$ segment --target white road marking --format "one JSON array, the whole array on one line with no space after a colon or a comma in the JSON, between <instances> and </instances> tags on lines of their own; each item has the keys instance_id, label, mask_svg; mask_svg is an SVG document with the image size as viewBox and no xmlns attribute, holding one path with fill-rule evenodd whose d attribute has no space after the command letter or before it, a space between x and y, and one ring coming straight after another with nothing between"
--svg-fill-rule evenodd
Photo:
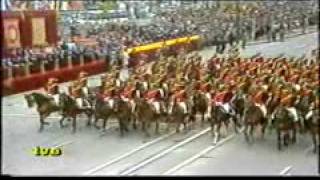
<instances>
[{"instance_id":1,"label":"white road marking","mask_svg":"<svg viewBox=\"0 0 320 180\"><path fill-rule=\"evenodd\" d=\"M39 115L31 114L20 114L16 113L18 114L2 114L2 117L16 117L31 118L39 118ZM59 116L50 116L45 119L60 119L63 117ZM114 123L118 123L118 121L108 121L108 125L110 122L111 124ZM76 119L88 119L85 117L79 117Z\"/></svg>"},{"instance_id":2,"label":"white road marking","mask_svg":"<svg viewBox=\"0 0 320 180\"><path fill-rule=\"evenodd\" d=\"M289 172L292 168L292 166L288 166L282 170L279 174L282 175L290 175L288 174Z\"/></svg>"},{"instance_id":3,"label":"white road marking","mask_svg":"<svg viewBox=\"0 0 320 180\"><path fill-rule=\"evenodd\" d=\"M187 165L191 163L202 156L206 154L212 150L222 145L236 136L237 135L234 134L230 135L226 138L225 138L221 141L218 142L218 144L212 145L200 152L196 154L190 158L186 160L172 168L162 174L163 175L168 175L173 173L177 171ZM244 130L242 129L240 133Z\"/></svg>"},{"instance_id":4,"label":"white road marking","mask_svg":"<svg viewBox=\"0 0 320 180\"><path fill-rule=\"evenodd\" d=\"M53 146L53 148L57 148L63 146L71 144L75 142L75 140L71 140L73 141L67 141L59 144L55 146Z\"/></svg>"},{"instance_id":5,"label":"white road marking","mask_svg":"<svg viewBox=\"0 0 320 180\"><path fill-rule=\"evenodd\" d=\"M16 113L18 114L2 114L2 117L16 117L31 118L39 118L39 115L33 114L20 114ZM50 116L46 118L49 119L58 119L62 117L54 116Z\"/></svg>"},{"instance_id":6,"label":"white road marking","mask_svg":"<svg viewBox=\"0 0 320 180\"><path fill-rule=\"evenodd\" d=\"M84 173L83 175L87 175L92 174L100 170L117 162L139 151L145 148L163 140L166 139L175 134L175 132L171 132L171 133L162 136L141 146L118 157L110 161L96 167Z\"/></svg>"},{"instance_id":7,"label":"white road marking","mask_svg":"<svg viewBox=\"0 0 320 180\"><path fill-rule=\"evenodd\" d=\"M138 170L148 164L164 156L174 150L181 146L182 146L192 141L209 132L210 130L210 128L207 128L199 133L192 136L183 141L160 153L155 156L152 157L132 167L125 171L120 173L119 175L129 175L134 172Z\"/></svg>"}]
</instances>

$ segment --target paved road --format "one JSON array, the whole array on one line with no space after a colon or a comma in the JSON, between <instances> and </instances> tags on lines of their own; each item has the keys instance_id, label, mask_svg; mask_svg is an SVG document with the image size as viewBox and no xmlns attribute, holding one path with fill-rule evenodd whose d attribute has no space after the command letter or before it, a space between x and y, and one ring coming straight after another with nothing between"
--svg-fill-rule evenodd
<instances>
[{"instance_id":1,"label":"paved road","mask_svg":"<svg viewBox=\"0 0 320 180\"><path fill-rule=\"evenodd\" d=\"M39 124L35 109L28 109L22 95L22 94L3 97L2 107L3 147L2 172L8 174L17 176L22 175L122 175L164 175L168 174L181 175L278 175L283 171L289 170L290 175L317 175L318 156L310 152L311 142L309 136L299 136L297 144L281 151L277 151L274 133L268 133L265 140L257 139L255 144L251 145L246 144L242 135L233 135L233 130L228 130L222 143L217 147L212 146L212 139L207 128L197 125L193 131L167 135L163 128L159 135L153 135L148 139L139 131L132 131L120 139L116 123L109 122L107 133L103 134L94 128L86 127L84 117L78 125L78 130L76 134L71 134L70 126L64 129L59 129L58 114L53 114L49 120L51 124L45 127L44 133L38 133ZM251 55L263 50L265 55L276 56L280 53L285 53L289 56L300 55L318 46L318 34L314 33L289 39L283 43L261 44L249 46L242 54ZM64 152L61 157L35 157L32 153L32 148L37 146L46 147L60 146ZM212 56L213 49L207 49L201 52L206 57ZM207 148L209 148L203 155L197 156L191 161L187 160Z\"/></svg>"}]
</instances>

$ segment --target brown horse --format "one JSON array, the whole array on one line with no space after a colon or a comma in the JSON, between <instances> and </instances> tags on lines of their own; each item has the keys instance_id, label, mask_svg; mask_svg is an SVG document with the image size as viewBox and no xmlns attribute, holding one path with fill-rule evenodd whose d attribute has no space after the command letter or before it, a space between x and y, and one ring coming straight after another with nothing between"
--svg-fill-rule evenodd
<instances>
[{"instance_id":1,"label":"brown horse","mask_svg":"<svg viewBox=\"0 0 320 180\"><path fill-rule=\"evenodd\" d=\"M301 132L305 132L306 128L307 127L303 127L307 124L303 121L306 121L305 116L306 118L307 113L309 112L309 108L311 103L315 98L311 93L309 96L304 96L299 99L297 104L296 105L297 111L300 117L301 122L300 124L302 128L301 127Z\"/></svg>"},{"instance_id":2,"label":"brown horse","mask_svg":"<svg viewBox=\"0 0 320 180\"><path fill-rule=\"evenodd\" d=\"M209 119L210 123L212 136L214 137L214 143L217 143L220 139L221 135L221 131L220 131L222 124L224 124L227 130L231 119L234 123L235 132L238 133L237 126L236 116L230 114L225 112L225 110L220 106L212 105L211 115Z\"/></svg>"},{"instance_id":3,"label":"brown horse","mask_svg":"<svg viewBox=\"0 0 320 180\"><path fill-rule=\"evenodd\" d=\"M290 135L289 132L290 131L292 136L291 139L291 140L294 144L296 141L296 125L293 119L293 117L290 113L285 107L281 106L280 106L275 110L273 119L275 119L275 126L277 131L278 143L278 149L281 150L282 146L282 139L285 146L288 146L289 142Z\"/></svg>"},{"instance_id":4,"label":"brown horse","mask_svg":"<svg viewBox=\"0 0 320 180\"><path fill-rule=\"evenodd\" d=\"M208 101L209 101L205 94L204 94L200 92L196 91L191 97L192 106L191 109L190 121L194 123L196 119L196 114L199 113L201 114L201 125L203 128L205 117L205 113L207 112L208 106Z\"/></svg>"},{"instance_id":5,"label":"brown horse","mask_svg":"<svg viewBox=\"0 0 320 180\"><path fill-rule=\"evenodd\" d=\"M62 118L60 121L60 126L63 127L64 127L63 122L66 117L72 119L72 124L73 128L72 132L75 133L76 131L76 125L77 119L76 119L78 114L82 114L83 113L87 115L88 119L87 126L89 126L91 125L91 121L93 114L93 109L91 108L85 107L87 108L79 108L76 102L77 101L65 93L62 93L60 96L60 100L62 112L63 117Z\"/></svg>"},{"instance_id":6,"label":"brown horse","mask_svg":"<svg viewBox=\"0 0 320 180\"><path fill-rule=\"evenodd\" d=\"M167 130L169 130L169 125L171 122L175 122L176 124L176 131L177 133L180 131L180 127L182 123L184 126L184 130L187 130L188 121L190 120L190 111L187 113L185 113L183 109L174 98L173 99L171 96L170 101L168 108L168 117L169 115ZM187 109L191 108L189 107L191 106L187 104Z\"/></svg>"},{"instance_id":7,"label":"brown horse","mask_svg":"<svg viewBox=\"0 0 320 180\"><path fill-rule=\"evenodd\" d=\"M113 99L111 99L107 102L106 102L102 99L101 98L97 98L95 104L94 119L95 117L94 125L95 127L99 129L99 128L97 125L98 120L101 119L103 120L103 124L102 126L104 132L106 127L107 122L111 117L115 117L116 113L114 107L115 100Z\"/></svg>"},{"instance_id":8,"label":"brown horse","mask_svg":"<svg viewBox=\"0 0 320 180\"><path fill-rule=\"evenodd\" d=\"M61 107L60 107L54 103L53 99L43 94L33 92L35 93L28 94L23 97L26 99L29 108L32 108L35 103L37 107L37 111L40 117L40 125L39 132L42 132L44 127L44 125L49 125L49 123L44 121L51 113L56 112L61 110Z\"/></svg>"},{"instance_id":9,"label":"brown horse","mask_svg":"<svg viewBox=\"0 0 320 180\"><path fill-rule=\"evenodd\" d=\"M244 115L245 103L245 101L246 97L244 93L238 92L235 96L233 102L232 101L231 105L233 108L235 112L235 116L234 118L236 119L233 119L237 126L240 127L242 122L241 121Z\"/></svg>"},{"instance_id":10,"label":"brown horse","mask_svg":"<svg viewBox=\"0 0 320 180\"><path fill-rule=\"evenodd\" d=\"M267 118L265 118L264 119L262 110L258 107L252 102L247 99L246 98L243 120L242 120L244 123L244 132L245 138L247 142L250 142L250 139L254 140L253 139L253 131L255 127L259 125L261 126L261 130L262 138L264 137L264 133L267 125L268 123Z\"/></svg>"},{"instance_id":11,"label":"brown horse","mask_svg":"<svg viewBox=\"0 0 320 180\"><path fill-rule=\"evenodd\" d=\"M129 132L128 125L130 121L132 116L131 107L129 103L120 98L116 98L114 104L114 110L116 114L116 118L118 119L120 132L120 136L123 136L124 134L124 132Z\"/></svg>"},{"instance_id":12,"label":"brown horse","mask_svg":"<svg viewBox=\"0 0 320 180\"><path fill-rule=\"evenodd\" d=\"M305 126L308 131L310 134L311 135L314 146L313 152L316 153L319 147L320 135L319 125L320 126L319 118L320 120L319 109L314 109L310 111L309 111L306 116L305 119Z\"/></svg>"},{"instance_id":13,"label":"brown horse","mask_svg":"<svg viewBox=\"0 0 320 180\"><path fill-rule=\"evenodd\" d=\"M151 124L151 122L155 122L156 128L155 127L155 131L158 135L159 131L159 121L158 121L161 115L162 114L157 114L152 106L148 103L146 99L142 98L137 98L135 102L136 102L136 113L137 117L141 123L142 127L142 129L147 137L151 136L148 130Z\"/></svg>"}]
</instances>

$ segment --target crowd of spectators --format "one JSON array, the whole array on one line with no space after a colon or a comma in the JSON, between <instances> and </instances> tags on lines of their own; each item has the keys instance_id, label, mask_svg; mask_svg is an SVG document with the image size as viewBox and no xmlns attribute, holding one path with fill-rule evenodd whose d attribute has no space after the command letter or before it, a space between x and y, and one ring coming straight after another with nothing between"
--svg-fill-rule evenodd
<instances>
[{"instance_id":1,"label":"crowd of spectators","mask_svg":"<svg viewBox=\"0 0 320 180\"><path fill-rule=\"evenodd\" d=\"M2 63L3 67L24 67L28 61L31 68L31 73L38 72L40 62L44 61L46 66L46 70L50 70L54 68L54 61L59 61L60 68L67 65L67 56L72 55L72 64L79 64L79 58L82 53L85 58L85 62L95 59L104 59L112 62L121 59L123 49L142 45L154 42L181 37L196 35L202 36L204 46L213 45L217 47L217 53L224 53L227 44L231 45L241 42L244 49L247 40L256 40L259 38L267 36L269 41L276 41L276 33L280 34L280 39L284 39L284 34L291 31L296 28L302 29L303 34L307 26L317 24L318 12L314 11L314 4L310 3L311 1L293 1L288 2L284 1L272 1L270 2L263 2L254 7L241 4L232 8L218 7L203 7L199 9L178 9L175 11L164 12L157 14L151 22L145 25L134 24L130 22L126 23L107 23L103 25L73 25L64 28L70 28L71 32L70 36L78 35L92 39L97 45L89 46L76 42L70 37L61 37L61 42L57 46L27 49L19 49L11 50L9 54L2 59Z\"/></svg>"}]
</instances>

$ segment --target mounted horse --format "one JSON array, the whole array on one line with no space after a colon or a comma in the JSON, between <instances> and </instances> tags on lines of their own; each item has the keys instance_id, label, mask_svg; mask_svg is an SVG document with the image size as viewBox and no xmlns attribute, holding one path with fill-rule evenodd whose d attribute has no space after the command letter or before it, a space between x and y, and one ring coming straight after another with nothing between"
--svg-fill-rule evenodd
<instances>
[{"instance_id":1,"label":"mounted horse","mask_svg":"<svg viewBox=\"0 0 320 180\"><path fill-rule=\"evenodd\" d=\"M233 108L235 112L237 120L238 126L239 126L244 115L245 103L246 95L244 93L240 92L239 92L235 94L234 97L233 101L232 101L231 105Z\"/></svg>"},{"instance_id":2,"label":"mounted horse","mask_svg":"<svg viewBox=\"0 0 320 180\"><path fill-rule=\"evenodd\" d=\"M247 142L250 142L250 137L253 141L253 131L256 126L260 125L261 127L261 133L263 138L264 134L268 121L262 110L251 101L247 99L245 103L244 115L243 117L244 127L244 132L245 138Z\"/></svg>"},{"instance_id":3,"label":"mounted horse","mask_svg":"<svg viewBox=\"0 0 320 180\"><path fill-rule=\"evenodd\" d=\"M23 97L26 99L29 108L31 108L36 104L37 111L40 117L40 127L39 132L42 132L44 127L44 125L49 125L49 123L44 121L51 113L56 112L61 110L61 108L59 104L56 104L56 103L53 98L50 97L41 93L39 93L33 92L35 93L28 94Z\"/></svg>"},{"instance_id":4,"label":"mounted horse","mask_svg":"<svg viewBox=\"0 0 320 180\"><path fill-rule=\"evenodd\" d=\"M98 120L101 119L103 120L103 124L102 127L104 132L106 127L107 122L111 117L115 117L117 112L116 112L114 108L115 104L115 100L114 96L112 96L113 94L108 97L104 97L101 95L97 95L95 105L94 119L95 117L94 125L96 128L100 128L97 125Z\"/></svg>"},{"instance_id":5,"label":"mounted horse","mask_svg":"<svg viewBox=\"0 0 320 180\"><path fill-rule=\"evenodd\" d=\"M155 131L158 135L159 131L159 123L158 121L161 115L162 114L157 114L151 104L147 102L148 101L144 98L137 98L136 101L136 114L137 120L138 118L141 123L142 127L142 129L147 137L151 136L150 135L148 130L152 122L154 122L156 126Z\"/></svg>"},{"instance_id":6,"label":"mounted horse","mask_svg":"<svg viewBox=\"0 0 320 180\"><path fill-rule=\"evenodd\" d=\"M79 107L78 102L77 104L76 99L70 96L65 93L62 93L60 96L60 100L63 117L60 121L60 126L63 127L64 127L63 122L66 117L70 118L72 119L73 133L77 132L76 131L76 123L77 119L76 119L78 114L83 114L84 112L88 118L87 126L89 126L91 125L91 121L93 114L94 113L92 108L90 107Z\"/></svg>"},{"instance_id":7,"label":"mounted horse","mask_svg":"<svg viewBox=\"0 0 320 180\"><path fill-rule=\"evenodd\" d=\"M124 134L124 132L129 132L128 125L132 116L132 109L129 103L121 98L116 98L114 103L114 107L115 117L118 119L120 132L120 136L123 136Z\"/></svg>"},{"instance_id":8,"label":"mounted horse","mask_svg":"<svg viewBox=\"0 0 320 180\"><path fill-rule=\"evenodd\" d=\"M285 146L288 146L289 142L289 137L294 144L296 140L296 127L293 115L291 113L287 108L283 106L279 106L275 111L273 116L275 127L277 131L278 143L278 149L281 150L282 146L282 140ZM290 136L289 131L290 133L291 131L291 139Z\"/></svg>"},{"instance_id":9,"label":"mounted horse","mask_svg":"<svg viewBox=\"0 0 320 180\"><path fill-rule=\"evenodd\" d=\"M304 127L306 119L305 118L307 114L309 111L310 106L311 102L313 102L315 98L310 92L304 92L306 93L302 96L299 96L299 97L296 104L297 111L299 115L301 122L301 127ZM301 131L303 131L306 129L302 128Z\"/></svg>"},{"instance_id":10,"label":"mounted horse","mask_svg":"<svg viewBox=\"0 0 320 180\"><path fill-rule=\"evenodd\" d=\"M219 141L221 136L221 132L220 130L222 123L225 125L226 129L228 129L230 121L233 121L234 123L234 129L237 134L238 132L237 126L238 128L239 126L239 124L235 115L231 113L226 111L224 107L215 103L216 102L211 102L211 114L209 120L210 120L211 132L214 138L214 141L215 143Z\"/></svg>"},{"instance_id":11,"label":"mounted horse","mask_svg":"<svg viewBox=\"0 0 320 180\"><path fill-rule=\"evenodd\" d=\"M311 104L313 105L307 114L305 118L305 126L307 130L310 134L311 135L314 146L313 152L316 153L317 150L319 150L320 132L319 128L320 124L320 120L319 122L320 117L319 108L318 110L319 104L315 105L316 103Z\"/></svg>"},{"instance_id":12,"label":"mounted horse","mask_svg":"<svg viewBox=\"0 0 320 180\"><path fill-rule=\"evenodd\" d=\"M182 124L184 125L184 130L186 130L188 124L187 124L190 118L190 110L188 111L190 108L190 107L191 106L184 102L185 104L184 106L180 103L183 103L181 102L172 96L170 99L170 102L168 108L168 123L167 130L169 129L169 125L171 122L175 122L176 124L176 130L177 134L180 130L181 123ZM183 107L185 106L187 107ZM187 108L187 112L186 111Z\"/></svg>"},{"instance_id":13,"label":"mounted horse","mask_svg":"<svg viewBox=\"0 0 320 180\"><path fill-rule=\"evenodd\" d=\"M194 123L196 120L196 114L199 113L201 114L201 126L203 126L204 125L205 115L207 111L209 103L209 99L205 96L207 95L198 91L194 91L193 95L191 95L191 105L192 103L191 110L190 121Z\"/></svg>"}]
</instances>

